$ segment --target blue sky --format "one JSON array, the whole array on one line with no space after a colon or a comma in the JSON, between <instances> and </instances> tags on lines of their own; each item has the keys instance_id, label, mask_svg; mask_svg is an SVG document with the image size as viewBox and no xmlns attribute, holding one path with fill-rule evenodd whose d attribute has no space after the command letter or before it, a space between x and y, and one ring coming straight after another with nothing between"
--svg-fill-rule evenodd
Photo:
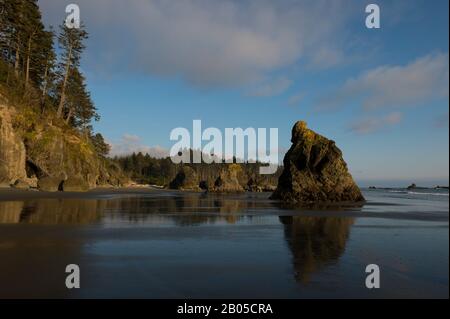
<instances>
[{"instance_id":1,"label":"blue sky","mask_svg":"<svg viewBox=\"0 0 450 319\"><path fill-rule=\"evenodd\" d=\"M172 1L156 0L99 0L93 1L79 0L81 15L90 35L83 58L82 69L87 76L92 96L102 118L94 126L113 146L113 152L121 153L142 149L156 154L174 145L169 138L170 131L177 127L191 128L193 119L201 119L204 127L279 128L279 144L282 149L290 148L290 128L298 120L306 120L310 128L336 141L341 149L353 175L361 184L398 185L414 182L425 185L448 184L449 166L448 114L449 110L448 84L449 80L448 48L449 24L447 0L337 1L201 0ZM39 0L46 23L56 25L65 18L66 1ZM381 29L365 28L365 6L370 3L379 4L381 11Z\"/></svg>"}]
</instances>

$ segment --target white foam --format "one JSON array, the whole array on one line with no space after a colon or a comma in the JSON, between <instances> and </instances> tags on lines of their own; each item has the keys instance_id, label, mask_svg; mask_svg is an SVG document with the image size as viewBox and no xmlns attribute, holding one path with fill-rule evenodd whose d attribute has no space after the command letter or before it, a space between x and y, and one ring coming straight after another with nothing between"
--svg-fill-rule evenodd
<instances>
[{"instance_id":1,"label":"white foam","mask_svg":"<svg viewBox=\"0 0 450 319\"><path fill-rule=\"evenodd\" d=\"M425 195L440 196L449 196L448 192L447 194L441 193L430 193L414 192L411 191L406 193L410 194Z\"/></svg>"}]
</instances>

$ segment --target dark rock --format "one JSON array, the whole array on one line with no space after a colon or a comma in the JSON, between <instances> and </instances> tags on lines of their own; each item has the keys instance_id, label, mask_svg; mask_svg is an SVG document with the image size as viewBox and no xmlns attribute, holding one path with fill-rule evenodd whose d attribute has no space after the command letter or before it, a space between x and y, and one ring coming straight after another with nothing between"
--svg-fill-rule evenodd
<instances>
[{"instance_id":1,"label":"dark rock","mask_svg":"<svg viewBox=\"0 0 450 319\"><path fill-rule=\"evenodd\" d=\"M202 180L204 181L200 181L199 186L202 190L207 190L209 189L209 185L208 181Z\"/></svg>"},{"instance_id":2,"label":"dark rock","mask_svg":"<svg viewBox=\"0 0 450 319\"><path fill-rule=\"evenodd\" d=\"M51 177L47 176L47 177L40 178L38 182L38 186L39 190L49 192L56 192L60 190L63 182L63 179L58 177Z\"/></svg>"},{"instance_id":3,"label":"dark rock","mask_svg":"<svg viewBox=\"0 0 450 319\"><path fill-rule=\"evenodd\" d=\"M417 188L417 185L414 183L407 187L408 190L415 189Z\"/></svg>"},{"instance_id":4,"label":"dark rock","mask_svg":"<svg viewBox=\"0 0 450 319\"><path fill-rule=\"evenodd\" d=\"M284 159L284 169L279 179L278 186L271 198L283 201L290 204L301 205L306 205L324 203L357 202L365 201L360 190L349 173L341 152L334 142L308 129L305 122L299 121L294 126L292 132L292 145Z\"/></svg>"}]
</instances>

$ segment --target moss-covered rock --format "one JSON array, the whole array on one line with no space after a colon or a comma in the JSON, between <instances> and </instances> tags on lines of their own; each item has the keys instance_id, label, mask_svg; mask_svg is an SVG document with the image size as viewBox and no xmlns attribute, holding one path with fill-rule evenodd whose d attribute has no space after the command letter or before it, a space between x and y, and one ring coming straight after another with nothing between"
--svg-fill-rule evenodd
<instances>
[{"instance_id":1,"label":"moss-covered rock","mask_svg":"<svg viewBox=\"0 0 450 319\"><path fill-rule=\"evenodd\" d=\"M62 184L62 190L65 192L85 192L89 190L90 188L86 180L79 176L71 176L66 179Z\"/></svg>"},{"instance_id":2,"label":"moss-covered rock","mask_svg":"<svg viewBox=\"0 0 450 319\"><path fill-rule=\"evenodd\" d=\"M221 171L213 186L209 191L222 193L245 192L244 188L241 184L240 180L242 179L243 171L240 165L236 164L230 164L221 170Z\"/></svg>"},{"instance_id":3,"label":"moss-covered rock","mask_svg":"<svg viewBox=\"0 0 450 319\"><path fill-rule=\"evenodd\" d=\"M291 204L297 204L301 205L306 204L352 202L360 202L365 200L359 189L348 171L347 165L343 159L341 150L336 146L334 141L328 139L308 129L305 122L301 121L295 124L292 131L292 146L285 156L284 161L284 170L280 177L276 191L272 195L271 199L278 199Z\"/></svg>"},{"instance_id":4,"label":"moss-covered rock","mask_svg":"<svg viewBox=\"0 0 450 319\"><path fill-rule=\"evenodd\" d=\"M17 180L22 180L32 186L43 190L54 191L58 190L62 181L69 179L69 184L78 189L93 188L101 185L122 186L128 183L128 179L117 165L112 165L110 161L99 154L88 132L82 132L78 129L70 126L50 112L49 114L42 114L38 105L14 105L3 95L7 93L7 89L5 93L0 92L0 186L9 186ZM39 179L39 185L35 184Z\"/></svg>"},{"instance_id":5,"label":"moss-covered rock","mask_svg":"<svg viewBox=\"0 0 450 319\"><path fill-rule=\"evenodd\" d=\"M169 185L169 188L173 189L182 190L200 191L201 190L200 186L200 182L195 170L188 166L184 166L178 173Z\"/></svg>"},{"instance_id":6,"label":"moss-covered rock","mask_svg":"<svg viewBox=\"0 0 450 319\"><path fill-rule=\"evenodd\" d=\"M18 179L26 179L26 175L25 166L26 152L24 144L20 136L13 127L13 119L16 113L14 109L5 105L0 103L0 184L4 186L8 186L13 183Z\"/></svg>"},{"instance_id":7,"label":"moss-covered rock","mask_svg":"<svg viewBox=\"0 0 450 319\"><path fill-rule=\"evenodd\" d=\"M90 144L77 134L51 125L47 125L41 129L37 129L34 137L26 140L27 154L29 159L40 172L48 176L64 176L64 179L74 176L82 176L85 182L91 187L95 187L97 179L99 175L100 160Z\"/></svg>"},{"instance_id":8,"label":"moss-covered rock","mask_svg":"<svg viewBox=\"0 0 450 319\"><path fill-rule=\"evenodd\" d=\"M17 189L19 189L26 190L30 188L30 186L26 181L19 179L17 180L12 184L12 188L13 187Z\"/></svg>"},{"instance_id":9,"label":"moss-covered rock","mask_svg":"<svg viewBox=\"0 0 450 319\"><path fill-rule=\"evenodd\" d=\"M36 167L40 174L47 176L63 176L66 181L66 188L63 184L63 191L83 191L100 186L123 186L127 184L128 180L124 175L120 168L107 159L99 156L95 151L92 144L87 139L75 132L65 131L58 127L47 125L44 130L37 131L34 137L26 141L29 161Z\"/></svg>"},{"instance_id":10,"label":"moss-covered rock","mask_svg":"<svg viewBox=\"0 0 450 319\"><path fill-rule=\"evenodd\" d=\"M49 177L44 177L38 180L38 189L42 191L51 192L56 192L60 190L61 190L61 186L63 182L62 178L47 176Z\"/></svg>"}]
</instances>

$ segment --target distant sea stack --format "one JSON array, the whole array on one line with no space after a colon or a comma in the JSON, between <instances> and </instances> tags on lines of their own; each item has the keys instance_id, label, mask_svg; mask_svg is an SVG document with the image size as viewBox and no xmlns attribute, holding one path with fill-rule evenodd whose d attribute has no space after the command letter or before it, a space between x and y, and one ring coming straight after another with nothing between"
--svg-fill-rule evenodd
<instances>
[{"instance_id":1,"label":"distant sea stack","mask_svg":"<svg viewBox=\"0 0 450 319\"><path fill-rule=\"evenodd\" d=\"M171 189L183 190L194 191L201 191L201 189L199 185L199 180L195 170L188 166L184 166L177 174L174 179L169 185L170 190Z\"/></svg>"},{"instance_id":2,"label":"distant sea stack","mask_svg":"<svg viewBox=\"0 0 450 319\"><path fill-rule=\"evenodd\" d=\"M213 186L209 191L213 192L222 193L230 193L243 192L245 191L241 184L239 180L243 173L241 166L237 164L231 164L225 166L221 171Z\"/></svg>"},{"instance_id":3,"label":"distant sea stack","mask_svg":"<svg viewBox=\"0 0 450 319\"><path fill-rule=\"evenodd\" d=\"M291 141L293 144L285 156L284 161L284 169L279 179L277 188L270 199L280 200L288 204L301 205L354 202L361 202L365 200L359 188L348 171L347 165L343 159L342 152L335 144L335 142L324 137L307 128L307 124L303 121L299 121L294 126L292 130L292 137Z\"/></svg>"}]
</instances>

